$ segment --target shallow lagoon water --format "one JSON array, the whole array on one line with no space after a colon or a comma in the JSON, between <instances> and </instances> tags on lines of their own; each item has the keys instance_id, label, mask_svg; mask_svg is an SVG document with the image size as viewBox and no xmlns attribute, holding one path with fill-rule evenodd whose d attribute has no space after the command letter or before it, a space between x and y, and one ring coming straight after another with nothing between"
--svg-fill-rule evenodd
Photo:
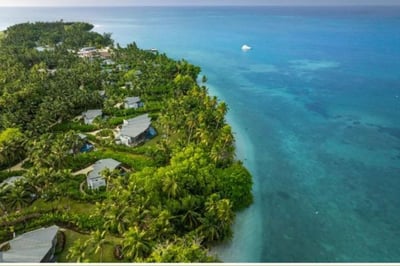
<instances>
[{"instance_id":1,"label":"shallow lagoon water","mask_svg":"<svg viewBox=\"0 0 400 266\"><path fill-rule=\"evenodd\" d=\"M133 41L143 48L156 48L175 58L185 58L201 67L209 82L210 92L229 104L228 120L233 126L237 142L237 155L253 174L255 203L237 216L233 241L214 248L222 260L229 262L391 262L400 261L400 195L400 33L400 8L281 8L270 8L101 8L37 9L2 9L1 28L16 22L42 20L84 20L97 24L96 31L113 33L113 38L123 45ZM239 48L245 43L253 47L252 51L244 52Z\"/></svg>"}]
</instances>

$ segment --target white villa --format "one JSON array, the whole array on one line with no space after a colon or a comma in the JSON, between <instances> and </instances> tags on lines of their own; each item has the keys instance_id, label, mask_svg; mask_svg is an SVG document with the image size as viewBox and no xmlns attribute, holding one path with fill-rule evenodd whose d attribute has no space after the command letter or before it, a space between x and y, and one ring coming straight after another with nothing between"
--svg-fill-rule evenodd
<instances>
[{"instance_id":1,"label":"white villa","mask_svg":"<svg viewBox=\"0 0 400 266\"><path fill-rule=\"evenodd\" d=\"M104 159L98 160L93 166L93 170L87 174L87 184L89 189L98 189L101 187L106 186L106 181L102 175L101 177L101 172L106 169L114 170L120 167L121 163L113 159L109 158L108 159Z\"/></svg>"},{"instance_id":2,"label":"white villa","mask_svg":"<svg viewBox=\"0 0 400 266\"><path fill-rule=\"evenodd\" d=\"M156 134L154 129L151 126L151 120L148 114L144 114L131 119L125 120L122 126L118 131L116 135L116 140L122 144L129 146L134 146L139 144L145 141L148 136L153 136Z\"/></svg>"}]
</instances>

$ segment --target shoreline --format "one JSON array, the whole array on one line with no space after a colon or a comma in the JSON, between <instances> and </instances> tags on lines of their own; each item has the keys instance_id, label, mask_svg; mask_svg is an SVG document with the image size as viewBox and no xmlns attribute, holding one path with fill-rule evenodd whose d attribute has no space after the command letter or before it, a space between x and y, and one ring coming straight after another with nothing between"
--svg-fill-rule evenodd
<instances>
[{"instance_id":1,"label":"shoreline","mask_svg":"<svg viewBox=\"0 0 400 266\"><path fill-rule=\"evenodd\" d=\"M251 173L253 182L252 190L254 201L252 205L240 212L237 212L235 220L232 226L234 234L232 239L228 242L218 244L210 248L210 253L216 255L224 262L259 262L261 257L262 243L256 241L259 236L263 234L261 224L261 216L258 211L258 206L260 194L257 184L254 146L244 128L240 127L240 123L235 116L230 104L225 101L222 93L217 88L211 84L207 83L207 86L209 95L217 97L219 101L223 101L227 103L229 110L226 116L227 123L231 126L235 141L235 155L236 159L242 161L247 170Z\"/></svg>"}]
</instances>

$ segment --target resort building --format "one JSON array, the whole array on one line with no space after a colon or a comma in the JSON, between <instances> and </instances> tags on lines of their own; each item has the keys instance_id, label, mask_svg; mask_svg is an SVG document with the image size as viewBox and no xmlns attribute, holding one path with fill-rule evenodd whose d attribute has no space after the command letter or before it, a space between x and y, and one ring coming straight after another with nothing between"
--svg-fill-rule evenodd
<instances>
[{"instance_id":1,"label":"resort building","mask_svg":"<svg viewBox=\"0 0 400 266\"><path fill-rule=\"evenodd\" d=\"M151 128L151 120L147 113L134 118L128 120L124 120L124 122L122 126L116 135L117 144L118 142L127 146L134 146L139 144L143 142L147 139L152 137L156 135L156 132L152 126Z\"/></svg>"},{"instance_id":2,"label":"resort building","mask_svg":"<svg viewBox=\"0 0 400 266\"><path fill-rule=\"evenodd\" d=\"M83 119L84 119L84 123L88 125L93 123L93 122L96 117L102 116L102 110L100 109L94 109L90 110L85 111L87 112L82 113Z\"/></svg>"},{"instance_id":3,"label":"resort building","mask_svg":"<svg viewBox=\"0 0 400 266\"><path fill-rule=\"evenodd\" d=\"M98 160L93 166L93 170L87 174L87 184L89 189L98 189L101 187L106 186L106 182L105 178L101 175L101 172L106 169L113 170L120 168L121 164L121 163L113 159L109 158L108 159L104 159Z\"/></svg>"},{"instance_id":4,"label":"resort building","mask_svg":"<svg viewBox=\"0 0 400 266\"><path fill-rule=\"evenodd\" d=\"M94 47L83 47L85 48L81 48L78 52L79 53L77 53L79 57L86 58L90 58L95 56L96 54L97 56L97 49Z\"/></svg>"},{"instance_id":5,"label":"resort building","mask_svg":"<svg viewBox=\"0 0 400 266\"><path fill-rule=\"evenodd\" d=\"M133 108L136 109L143 106L144 105L140 98L141 97L126 97L124 101L124 105L125 109L129 109Z\"/></svg>"},{"instance_id":6,"label":"resort building","mask_svg":"<svg viewBox=\"0 0 400 266\"><path fill-rule=\"evenodd\" d=\"M54 255L55 249L57 242L57 234L59 227L55 225L46 228L42 228L22 234L7 242L0 244L0 263L31 263L50 262L54 261Z\"/></svg>"}]
</instances>

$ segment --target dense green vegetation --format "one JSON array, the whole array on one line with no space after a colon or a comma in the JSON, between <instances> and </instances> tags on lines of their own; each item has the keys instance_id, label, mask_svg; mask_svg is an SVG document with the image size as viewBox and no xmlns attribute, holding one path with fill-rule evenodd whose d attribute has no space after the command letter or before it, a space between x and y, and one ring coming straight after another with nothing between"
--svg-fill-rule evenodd
<instances>
[{"instance_id":1,"label":"dense green vegetation","mask_svg":"<svg viewBox=\"0 0 400 266\"><path fill-rule=\"evenodd\" d=\"M11 176L20 175L24 177L13 184L0 187L0 242L7 240L14 232L20 233L44 226L55 224L68 229L66 235L66 249L59 254L60 261L207 262L218 260L208 255L208 249L211 245L231 238L235 212L247 207L252 203L250 174L234 156L234 140L231 129L224 118L228 109L227 105L208 95L206 86L199 86L196 81L201 69L183 60L175 61L158 52L141 50L133 43L124 48L114 45L110 35L91 32L92 25L85 23L67 23L60 21L53 23L26 23L9 27L0 38L0 150L0 182ZM140 146L132 147L116 145L112 131L126 119L134 117L148 112L159 135ZM103 172L107 186L95 191L87 189L85 173L77 172L104 158L112 158L123 163L126 174L107 170ZM102 108L104 116L96 119L93 125L85 125L79 117L84 110ZM89 46L97 48L109 47L109 54L81 58L76 54L80 49ZM139 96L146 104L137 109L124 109L121 104L126 96ZM95 148L94 152L79 152L85 141L77 133L84 133ZM19 167L9 168L22 161Z\"/></svg>"}]
</instances>

